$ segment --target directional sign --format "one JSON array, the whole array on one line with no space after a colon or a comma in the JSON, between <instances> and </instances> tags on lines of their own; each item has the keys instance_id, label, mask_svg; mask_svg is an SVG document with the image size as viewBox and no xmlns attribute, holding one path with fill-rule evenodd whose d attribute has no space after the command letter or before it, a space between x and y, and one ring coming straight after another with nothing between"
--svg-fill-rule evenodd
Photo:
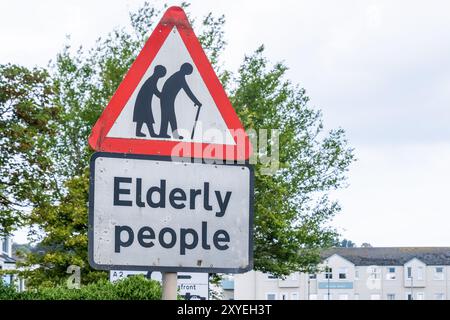
<instances>
[{"instance_id":1,"label":"directional sign","mask_svg":"<svg viewBox=\"0 0 450 320\"><path fill-rule=\"evenodd\" d=\"M206 273L178 273L178 280L177 285L179 294L187 300L208 300L209 292L209 275Z\"/></svg>"},{"instance_id":2,"label":"directional sign","mask_svg":"<svg viewBox=\"0 0 450 320\"><path fill-rule=\"evenodd\" d=\"M147 276L147 274L150 272L146 271L139 271L121 270L110 270L109 278L110 282L114 283L115 282L122 279L129 277L138 275L142 275Z\"/></svg>"},{"instance_id":3,"label":"directional sign","mask_svg":"<svg viewBox=\"0 0 450 320\"><path fill-rule=\"evenodd\" d=\"M248 160L251 150L249 139L222 86L191 27L183 10L178 7L171 7L166 12L153 32L95 125L89 138L89 143L94 150L111 152L154 155L178 156L215 159Z\"/></svg>"},{"instance_id":4,"label":"directional sign","mask_svg":"<svg viewBox=\"0 0 450 320\"><path fill-rule=\"evenodd\" d=\"M209 273L193 273L181 272L177 274L177 282L178 294L185 298L187 300L209 300ZM115 282L122 279L132 276L139 275L143 275L150 279L162 282L162 275L160 272L140 271L118 270L110 270L110 282Z\"/></svg>"},{"instance_id":5,"label":"directional sign","mask_svg":"<svg viewBox=\"0 0 450 320\"><path fill-rule=\"evenodd\" d=\"M100 269L105 269L213 272L226 272L239 273L252 269L252 221L253 171L250 165L223 165L189 162L174 162L166 157L104 153L95 153L91 159L91 174L89 198L89 254L91 266Z\"/></svg>"}]
</instances>

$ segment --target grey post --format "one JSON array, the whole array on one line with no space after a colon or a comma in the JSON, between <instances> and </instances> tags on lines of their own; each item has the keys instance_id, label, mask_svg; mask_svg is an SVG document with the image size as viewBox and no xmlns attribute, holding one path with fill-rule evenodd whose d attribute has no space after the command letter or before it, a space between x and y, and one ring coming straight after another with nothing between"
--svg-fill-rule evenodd
<instances>
[{"instance_id":1,"label":"grey post","mask_svg":"<svg viewBox=\"0 0 450 320\"><path fill-rule=\"evenodd\" d=\"M176 300L177 298L177 273L175 272L163 272L162 275L162 300Z\"/></svg>"}]
</instances>

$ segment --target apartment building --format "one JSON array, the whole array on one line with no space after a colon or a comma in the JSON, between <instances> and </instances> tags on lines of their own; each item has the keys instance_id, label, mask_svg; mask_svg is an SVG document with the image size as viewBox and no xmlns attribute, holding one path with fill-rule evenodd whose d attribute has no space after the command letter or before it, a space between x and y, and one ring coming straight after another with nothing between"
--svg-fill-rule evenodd
<instances>
[{"instance_id":1,"label":"apartment building","mask_svg":"<svg viewBox=\"0 0 450 320\"><path fill-rule=\"evenodd\" d=\"M5 238L0 239L0 270L11 270L16 268L16 263L15 259L12 258L12 242L10 238L9 237L5 237ZM4 275L2 278L5 283L10 283L12 280L13 275Z\"/></svg>"},{"instance_id":2,"label":"apartment building","mask_svg":"<svg viewBox=\"0 0 450 320\"><path fill-rule=\"evenodd\" d=\"M450 299L450 247L407 247L371 248L333 248L322 252L322 261L317 274L294 273L283 279L271 275L253 271L244 274L234 275L234 299L287 300L414 300L445 300Z\"/></svg>"}]
</instances>

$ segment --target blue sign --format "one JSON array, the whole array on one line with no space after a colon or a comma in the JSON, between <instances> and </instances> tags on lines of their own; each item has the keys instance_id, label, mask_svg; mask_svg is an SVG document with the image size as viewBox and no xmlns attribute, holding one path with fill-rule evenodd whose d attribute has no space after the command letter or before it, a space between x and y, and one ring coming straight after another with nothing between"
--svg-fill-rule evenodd
<instances>
[{"instance_id":1,"label":"blue sign","mask_svg":"<svg viewBox=\"0 0 450 320\"><path fill-rule=\"evenodd\" d=\"M222 283L222 288L226 290L234 290L234 281L232 280L222 280L221 285Z\"/></svg>"},{"instance_id":2,"label":"blue sign","mask_svg":"<svg viewBox=\"0 0 450 320\"><path fill-rule=\"evenodd\" d=\"M318 284L318 288L321 289L353 289L353 282L331 282L325 281L327 282L319 282Z\"/></svg>"}]
</instances>

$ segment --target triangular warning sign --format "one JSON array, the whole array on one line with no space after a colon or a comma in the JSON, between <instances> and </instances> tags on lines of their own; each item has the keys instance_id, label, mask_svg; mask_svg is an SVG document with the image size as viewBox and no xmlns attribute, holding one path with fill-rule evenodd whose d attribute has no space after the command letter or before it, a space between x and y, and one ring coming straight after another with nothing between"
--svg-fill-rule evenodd
<instances>
[{"instance_id":1,"label":"triangular warning sign","mask_svg":"<svg viewBox=\"0 0 450 320\"><path fill-rule=\"evenodd\" d=\"M221 84L191 27L183 10L179 7L172 7L167 10L93 128L89 141L90 146L98 151L139 154L234 160L245 160L249 158L251 150L250 141Z\"/></svg>"}]
</instances>

